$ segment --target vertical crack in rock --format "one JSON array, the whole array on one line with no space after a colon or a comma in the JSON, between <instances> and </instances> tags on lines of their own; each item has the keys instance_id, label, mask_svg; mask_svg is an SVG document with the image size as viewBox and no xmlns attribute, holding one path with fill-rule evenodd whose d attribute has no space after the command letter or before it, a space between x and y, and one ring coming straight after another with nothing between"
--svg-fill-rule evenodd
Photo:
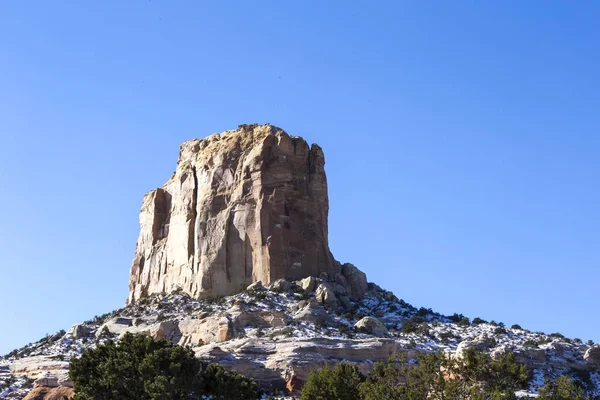
<instances>
[{"instance_id":1,"label":"vertical crack in rock","mask_svg":"<svg viewBox=\"0 0 600 400\"><path fill-rule=\"evenodd\" d=\"M188 246L188 259L191 259L188 265L193 272L195 264L195 255L196 233L196 225L198 194L198 184L197 171L194 165L191 169L192 170L193 180L194 186L192 194L191 213L191 219L189 227Z\"/></svg>"},{"instance_id":2,"label":"vertical crack in rock","mask_svg":"<svg viewBox=\"0 0 600 400\"><path fill-rule=\"evenodd\" d=\"M140 233L131 270L128 303L163 290L170 291L180 288L193 297L233 294L243 286L261 279L265 283L278 278L294 280L323 273L333 276L340 271L329 250L327 236L328 197L322 149L316 144L309 146L301 137L292 137L282 130L271 125L242 125L237 129L186 142L181 145L176 172L164 186L146 195L140 215Z\"/></svg>"}]
</instances>

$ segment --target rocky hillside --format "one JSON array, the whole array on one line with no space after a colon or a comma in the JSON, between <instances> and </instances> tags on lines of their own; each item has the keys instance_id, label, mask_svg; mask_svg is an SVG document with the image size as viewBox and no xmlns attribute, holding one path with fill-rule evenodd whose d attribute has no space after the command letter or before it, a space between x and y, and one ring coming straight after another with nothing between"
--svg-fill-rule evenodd
<instances>
[{"instance_id":1,"label":"rocky hillside","mask_svg":"<svg viewBox=\"0 0 600 400\"><path fill-rule=\"evenodd\" d=\"M30 389L34 380L39 386L63 391L71 386L67 376L68 361L86 349L109 338L117 338L125 332L140 332L192 347L198 356L221 364L256 379L264 389L275 392L295 393L305 380L310 369L329 363L344 361L356 363L363 372L368 372L374 362L402 351L412 363L419 352L438 350L448 351L458 356L466 349L471 347L490 352L493 358L505 352L514 352L518 361L526 364L532 371L531 390L521 396L534 395L544 379L569 374L585 383L591 392L600 388L600 348L561 335L532 332L517 326L506 327L499 323L466 318L461 315L444 316L423 308L417 309L374 284L369 284L362 300L350 300L341 285L314 277L309 277L295 282L280 280L264 287L258 282L236 295L198 300L181 293L155 295L135 304L74 326L70 329L11 352L0 361L0 398L22 398ZM353 267L347 263L341 270Z\"/></svg>"},{"instance_id":2,"label":"rocky hillside","mask_svg":"<svg viewBox=\"0 0 600 400\"><path fill-rule=\"evenodd\" d=\"M73 393L68 374L69 361L86 349L129 332L142 333L193 348L197 356L226 366L256 380L268 392L289 396L297 394L312 368L343 361L355 363L363 373L368 373L374 363L402 352L413 365L420 352L445 351L459 357L469 347L488 352L495 358L510 351L531 370L530 390L518 394L523 397L534 396L544 380L568 373L585 385L589 392L600 395L600 347L555 333L550 335L461 315L444 316L425 308L416 308L374 284L356 266L336 262L329 251L327 225L328 206L323 150L272 126L244 125L233 131L182 144L175 174L164 186L145 195L140 215L140 232L130 276L130 291L126 307L74 326L9 353L0 359L0 399L60 399Z\"/></svg>"}]
</instances>

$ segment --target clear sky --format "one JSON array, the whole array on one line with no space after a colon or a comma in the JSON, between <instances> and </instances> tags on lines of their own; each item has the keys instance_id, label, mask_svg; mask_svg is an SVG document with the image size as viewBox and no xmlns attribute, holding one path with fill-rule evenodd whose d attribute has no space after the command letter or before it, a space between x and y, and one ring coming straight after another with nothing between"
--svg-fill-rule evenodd
<instances>
[{"instance_id":1,"label":"clear sky","mask_svg":"<svg viewBox=\"0 0 600 400\"><path fill-rule=\"evenodd\" d=\"M600 223L600 4L595 1L269 1L129 1L0 2L0 173L2 178L0 248L0 354L80 321L125 305L128 275L138 233L138 213L144 193L163 184L175 169L179 142L237 127L240 123L269 122L325 148L330 195L330 245L337 260L354 262L373 281L414 305L546 331L599 341Z\"/></svg>"}]
</instances>

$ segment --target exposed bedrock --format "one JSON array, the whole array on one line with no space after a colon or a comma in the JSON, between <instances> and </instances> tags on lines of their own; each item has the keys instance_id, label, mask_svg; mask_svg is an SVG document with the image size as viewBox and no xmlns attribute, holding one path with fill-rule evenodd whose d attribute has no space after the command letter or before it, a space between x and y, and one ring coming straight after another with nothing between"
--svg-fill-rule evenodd
<instances>
[{"instance_id":1,"label":"exposed bedrock","mask_svg":"<svg viewBox=\"0 0 600 400\"><path fill-rule=\"evenodd\" d=\"M281 278L296 280L325 273L332 279L342 271L334 260L328 246L328 204L327 183L324 167L325 161L322 149L271 125L241 125L238 129L182 143L175 173L164 186L145 194L140 214L140 231L130 276L128 304L153 293L180 291L195 297L232 294L257 281L268 283Z\"/></svg>"}]
</instances>

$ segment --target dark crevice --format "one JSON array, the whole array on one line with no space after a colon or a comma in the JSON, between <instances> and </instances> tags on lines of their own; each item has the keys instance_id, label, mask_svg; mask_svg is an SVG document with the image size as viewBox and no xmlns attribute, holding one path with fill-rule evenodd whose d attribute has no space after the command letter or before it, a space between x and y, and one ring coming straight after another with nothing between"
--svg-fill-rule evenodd
<instances>
[{"instance_id":1,"label":"dark crevice","mask_svg":"<svg viewBox=\"0 0 600 400\"><path fill-rule=\"evenodd\" d=\"M230 238L229 238L231 226L233 223L234 212L229 209L227 218L225 226L223 251L225 252L224 257L224 263L227 281L231 283L231 265L229 244Z\"/></svg>"},{"instance_id":2,"label":"dark crevice","mask_svg":"<svg viewBox=\"0 0 600 400\"><path fill-rule=\"evenodd\" d=\"M195 253L195 245L197 210L198 182L196 167L192 167L193 178L194 182L194 187L192 197L192 207L190 228L189 232L188 241L188 261ZM193 258L191 263L192 267L195 264Z\"/></svg>"}]
</instances>

